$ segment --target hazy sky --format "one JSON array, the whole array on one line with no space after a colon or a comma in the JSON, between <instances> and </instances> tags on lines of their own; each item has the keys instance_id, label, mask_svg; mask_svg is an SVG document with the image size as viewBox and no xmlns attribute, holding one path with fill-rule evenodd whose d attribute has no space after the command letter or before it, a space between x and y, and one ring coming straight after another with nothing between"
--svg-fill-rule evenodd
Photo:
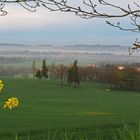
<instances>
[{"instance_id":1,"label":"hazy sky","mask_svg":"<svg viewBox=\"0 0 140 140\"><path fill-rule=\"evenodd\" d=\"M53 45L60 44L58 45L65 44L109 44L130 45L134 41L137 36L138 39L139 35L138 33L127 32L121 31L108 25L106 25L105 21L100 19L95 19L85 20L78 17L71 13L50 12L44 8L42 7L37 9L37 12L33 13L27 11L21 7L19 6L15 6L9 7L9 6L5 8L7 9L9 13L7 16L1 17L0 22L0 42L3 43L16 43L37 44L55 44Z\"/></svg>"}]
</instances>

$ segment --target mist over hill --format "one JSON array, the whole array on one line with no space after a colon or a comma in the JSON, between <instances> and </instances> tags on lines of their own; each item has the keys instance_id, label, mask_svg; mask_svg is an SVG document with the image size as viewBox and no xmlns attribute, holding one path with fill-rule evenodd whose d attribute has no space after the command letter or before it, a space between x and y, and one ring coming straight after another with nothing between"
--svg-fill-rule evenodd
<instances>
[{"instance_id":1,"label":"mist over hill","mask_svg":"<svg viewBox=\"0 0 140 140\"><path fill-rule=\"evenodd\" d=\"M56 61L58 62L69 63L76 59L81 63L100 63L104 62L113 63L121 63L126 62L128 63L139 62L140 54L140 53L136 51L132 56L129 56L128 50L129 46L113 45L102 45L98 44L92 45L81 44L67 45L59 45L59 46L48 44L31 45L25 44L0 43L0 58L21 58L25 58L29 60L38 59L46 59L52 62ZM0 60L1 63L1 59Z\"/></svg>"},{"instance_id":2,"label":"mist over hill","mask_svg":"<svg viewBox=\"0 0 140 140\"><path fill-rule=\"evenodd\" d=\"M36 51L53 52L69 52L73 53L77 52L82 53L99 53L97 54L102 53L100 54L104 53L111 54L109 53L114 54L126 54L129 47L130 46L113 45L102 45L98 44L92 45L81 44L67 45L59 45L59 46L48 44L31 45L26 44L6 43L0 43L0 50L22 50L22 51L24 50L33 52Z\"/></svg>"}]
</instances>

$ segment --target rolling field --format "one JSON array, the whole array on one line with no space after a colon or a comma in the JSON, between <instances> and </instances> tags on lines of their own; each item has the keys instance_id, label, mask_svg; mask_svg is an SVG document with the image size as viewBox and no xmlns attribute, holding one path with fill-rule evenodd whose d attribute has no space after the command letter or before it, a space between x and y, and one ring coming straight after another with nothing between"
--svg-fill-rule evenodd
<instances>
[{"instance_id":1,"label":"rolling field","mask_svg":"<svg viewBox=\"0 0 140 140\"><path fill-rule=\"evenodd\" d=\"M33 130L34 131L43 130L50 127L53 128L91 128L95 126L106 125L117 125L124 122L132 123L140 120L140 92L122 91L116 90L109 92L104 90L109 86L103 84L95 83L81 83L80 87L78 88L69 87L67 84L62 89L59 81L47 81L41 80L23 79L1 78L4 82L4 88L0 96L0 134L5 133L13 132L13 133ZM3 109L3 104L8 98L13 96L19 98L20 102L19 107L12 109L14 110Z\"/></svg>"}]
</instances>

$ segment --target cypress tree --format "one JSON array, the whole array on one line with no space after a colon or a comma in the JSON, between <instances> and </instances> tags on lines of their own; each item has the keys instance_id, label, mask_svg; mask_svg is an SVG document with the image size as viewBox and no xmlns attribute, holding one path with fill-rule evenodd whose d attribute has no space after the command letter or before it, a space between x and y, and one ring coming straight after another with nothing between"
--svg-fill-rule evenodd
<instances>
[{"instance_id":1,"label":"cypress tree","mask_svg":"<svg viewBox=\"0 0 140 140\"><path fill-rule=\"evenodd\" d=\"M40 69L38 69L35 75L35 77L39 78L40 80L42 77L42 75Z\"/></svg>"},{"instance_id":2,"label":"cypress tree","mask_svg":"<svg viewBox=\"0 0 140 140\"><path fill-rule=\"evenodd\" d=\"M79 86L80 83L79 78L79 71L78 73L79 70L77 64L77 60L75 60L73 66L73 81L75 82L75 86Z\"/></svg>"},{"instance_id":3,"label":"cypress tree","mask_svg":"<svg viewBox=\"0 0 140 140\"><path fill-rule=\"evenodd\" d=\"M67 79L69 84L75 83L74 84L74 86L79 86L80 82L79 79L79 75L77 63L77 60L75 60L73 64L68 70L68 79Z\"/></svg>"},{"instance_id":4,"label":"cypress tree","mask_svg":"<svg viewBox=\"0 0 140 140\"><path fill-rule=\"evenodd\" d=\"M48 78L48 69L46 65L46 60L43 60L42 63L42 76L45 80L46 79Z\"/></svg>"}]
</instances>

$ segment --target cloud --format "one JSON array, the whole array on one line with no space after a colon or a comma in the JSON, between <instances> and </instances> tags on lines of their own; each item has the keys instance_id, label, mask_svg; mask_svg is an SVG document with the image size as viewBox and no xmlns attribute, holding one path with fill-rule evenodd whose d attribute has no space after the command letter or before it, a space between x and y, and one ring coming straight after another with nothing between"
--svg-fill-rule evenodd
<instances>
[{"instance_id":1,"label":"cloud","mask_svg":"<svg viewBox=\"0 0 140 140\"><path fill-rule=\"evenodd\" d=\"M49 12L46 8L41 7L37 8L37 12L33 12L33 13L26 10L20 6L14 5L10 6L7 6L6 9L9 13L7 16L1 17L0 24L0 34L2 42L6 41L13 42L25 42L29 42L34 43L38 42L43 43L41 42L60 43L90 43L113 44L117 43L122 44L129 44L129 42L134 42L132 41L136 38L135 34L127 32L123 32L115 28L109 26L105 24L105 20L100 20L95 18L88 20L81 19L81 18L74 15L74 13ZM128 22L125 18L123 21L124 25L128 26ZM125 4L123 3L117 3L120 4ZM128 36L130 33L130 37Z\"/></svg>"},{"instance_id":2,"label":"cloud","mask_svg":"<svg viewBox=\"0 0 140 140\"><path fill-rule=\"evenodd\" d=\"M12 30L12 31L16 30L20 31L18 30L38 30L41 28L49 28L54 26L63 27L72 26L70 27L76 26L90 22L90 23L93 22L95 26L96 23L98 26L104 22L104 20L94 19L88 20L84 20L79 17L75 16L74 13L69 13L53 12L49 12L46 8L42 7L38 7L36 12L30 12L26 10L19 5L9 5L5 7L8 12L8 15L3 17L1 17L0 24L0 31ZM70 4L73 6L77 7L79 3L81 6L82 2L83 1L79 0L74 3L74 1L72 0ZM126 2L122 1L114 0L118 5L126 5ZM102 10L104 10L110 12L117 12L115 11L109 11L113 9L111 9L103 7ZM110 1L111 3L111 0L107 0ZM94 1L96 2L98 0Z\"/></svg>"},{"instance_id":3,"label":"cloud","mask_svg":"<svg viewBox=\"0 0 140 140\"><path fill-rule=\"evenodd\" d=\"M60 26L74 25L80 22L82 20L77 17L76 17L71 14L56 12L50 12L44 8L42 7L35 12L30 12L19 6L15 6L16 5L12 6L7 6L6 9L8 11L8 15L1 17L0 24L1 25L0 28L1 32L3 30L30 30L39 29L45 27L47 27L45 28L52 26L50 27L57 25L57 26L62 25Z\"/></svg>"}]
</instances>

